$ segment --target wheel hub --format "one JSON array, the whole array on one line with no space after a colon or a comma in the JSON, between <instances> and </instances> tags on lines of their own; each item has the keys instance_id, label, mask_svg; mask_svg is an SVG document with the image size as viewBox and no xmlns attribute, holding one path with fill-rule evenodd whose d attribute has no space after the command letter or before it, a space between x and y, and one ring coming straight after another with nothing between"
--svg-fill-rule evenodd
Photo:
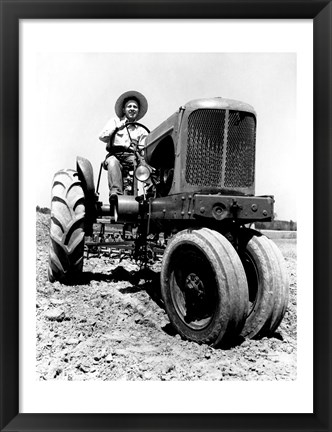
<instances>
[{"instance_id":1,"label":"wheel hub","mask_svg":"<svg viewBox=\"0 0 332 432\"><path fill-rule=\"evenodd\" d=\"M198 295L203 293L204 289L204 287L202 282L198 276L194 273L190 273L186 278L185 283L185 289L191 290L195 290Z\"/></svg>"}]
</instances>

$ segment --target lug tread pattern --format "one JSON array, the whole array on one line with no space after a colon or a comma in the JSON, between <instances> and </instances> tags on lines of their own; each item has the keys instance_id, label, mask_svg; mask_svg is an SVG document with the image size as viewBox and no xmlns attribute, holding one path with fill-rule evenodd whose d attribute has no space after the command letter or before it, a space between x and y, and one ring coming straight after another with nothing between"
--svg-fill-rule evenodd
<instances>
[{"instance_id":1,"label":"lug tread pattern","mask_svg":"<svg viewBox=\"0 0 332 432\"><path fill-rule=\"evenodd\" d=\"M84 195L82 187L75 170L59 170L54 177L52 187L51 214L50 240L49 261L49 280L63 280L81 272L83 267L84 241L84 224L85 212Z\"/></svg>"}]
</instances>

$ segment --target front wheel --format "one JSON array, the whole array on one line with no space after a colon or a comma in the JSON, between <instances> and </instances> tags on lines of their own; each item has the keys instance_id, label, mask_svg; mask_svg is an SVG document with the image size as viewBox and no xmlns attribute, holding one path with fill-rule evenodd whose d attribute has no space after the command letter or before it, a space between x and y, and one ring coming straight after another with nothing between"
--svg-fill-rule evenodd
<instances>
[{"instance_id":1,"label":"front wheel","mask_svg":"<svg viewBox=\"0 0 332 432\"><path fill-rule=\"evenodd\" d=\"M239 334L245 322L248 299L248 289L244 270L236 251L228 240L217 232L206 228L195 230L185 230L178 233L171 239L164 253L161 272L161 291L166 310L171 323L180 335L186 339L201 343L207 343L216 346L222 341L228 340Z\"/></svg>"},{"instance_id":2,"label":"front wheel","mask_svg":"<svg viewBox=\"0 0 332 432\"><path fill-rule=\"evenodd\" d=\"M271 335L277 328L282 320L286 310L288 302L288 292L289 288L287 271L284 260L281 253L273 241L256 231L244 228L240 234L240 243L239 254L246 273L248 283L249 291L248 316L241 334L245 337L252 338L260 338Z\"/></svg>"},{"instance_id":3,"label":"front wheel","mask_svg":"<svg viewBox=\"0 0 332 432\"><path fill-rule=\"evenodd\" d=\"M58 281L70 281L76 278L82 271L83 267L84 245L84 235L85 199L81 183L79 179L76 171L67 169L57 172L54 177L52 187L51 216L50 235L49 258L48 277L51 282Z\"/></svg>"}]
</instances>

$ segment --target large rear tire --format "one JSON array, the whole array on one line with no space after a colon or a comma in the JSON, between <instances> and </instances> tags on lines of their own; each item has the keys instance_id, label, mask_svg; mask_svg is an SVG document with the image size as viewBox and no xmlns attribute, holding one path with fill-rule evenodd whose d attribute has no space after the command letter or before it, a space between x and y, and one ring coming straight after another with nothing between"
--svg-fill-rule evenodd
<instances>
[{"instance_id":1,"label":"large rear tire","mask_svg":"<svg viewBox=\"0 0 332 432\"><path fill-rule=\"evenodd\" d=\"M240 235L240 245L239 254L247 276L249 292L249 298L248 315L243 329L240 335L250 338L260 338L271 335L277 328L282 320L286 310L288 302L288 292L289 288L287 272L284 260L281 253L273 241L256 231L248 229L243 229Z\"/></svg>"},{"instance_id":2,"label":"large rear tire","mask_svg":"<svg viewBox=\"0 0 332 432\"><path fill-rule=\"evenodd\" d=\"M219 233L206 228L195 230L185 230L178 233L170 240L164 253L161 272L161 291L166 311L172 325L183 338L200 343L206 343L214 346L238 336L242 329L245 321L248 302L248 290L245 273L241 262L235 250L229 241Z\"/></svg>"},{"instance_id":3,"label":"large rear tire","mask_svg":"<svg viewBox=\"0 0 332 432\"><path fill-rule=\"evenodd\" d=\"M83 267L84 245L84 229L85 201L84 194L80 180L76 171L67 169L57 172L54 177L52 187L51 216L49 258L48 277L51 282L57 281L68 282L72 282L82 271Z\"/></svg>"}]
</instances>

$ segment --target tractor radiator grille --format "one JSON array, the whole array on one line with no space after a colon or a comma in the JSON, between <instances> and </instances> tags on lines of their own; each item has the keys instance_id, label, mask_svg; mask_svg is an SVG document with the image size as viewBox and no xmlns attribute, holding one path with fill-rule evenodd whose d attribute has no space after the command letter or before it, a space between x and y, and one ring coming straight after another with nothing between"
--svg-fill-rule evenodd
<instances>
[{"instance_id":1,"label":"tractor radiator grille","mask_svg":"<svg viewBox=\"0 0 332 432\"><path fill-rule=\"evenodd\" d=\"M255 117L246 113L230 111L229 115L226 160L224 187L249 187L254 183L255 169Z\"/></svg>"},{"instance_id":2,"label":"tractor radiator grille","mask_svg":"<svg viewBox=\"0 0 332 432\"><path fill-rule=\"evenodd\" d=\"M223 157L223 146L225 123L225 111L219 110L197 110L190 115L188 121L188 148L186 168L186 181L192 185L220 187L222 177L222 173L221 169Z\"/></svg>"},{"instance_id":3,"label":"tractor radiator grille","mask_svg":"<svg viewBox=\"0 0 332 432\"><path fill-rule=\"evenodd\" d=\"M255 136L256 130L255 117L250 113L230 111L227 119L225 110L215 109L198 109L189 115L188 122L188 144L185 176L187 183L196 186L226 188L245 188L253 185L255 172Z\"/></svg>"}]
</instances>

